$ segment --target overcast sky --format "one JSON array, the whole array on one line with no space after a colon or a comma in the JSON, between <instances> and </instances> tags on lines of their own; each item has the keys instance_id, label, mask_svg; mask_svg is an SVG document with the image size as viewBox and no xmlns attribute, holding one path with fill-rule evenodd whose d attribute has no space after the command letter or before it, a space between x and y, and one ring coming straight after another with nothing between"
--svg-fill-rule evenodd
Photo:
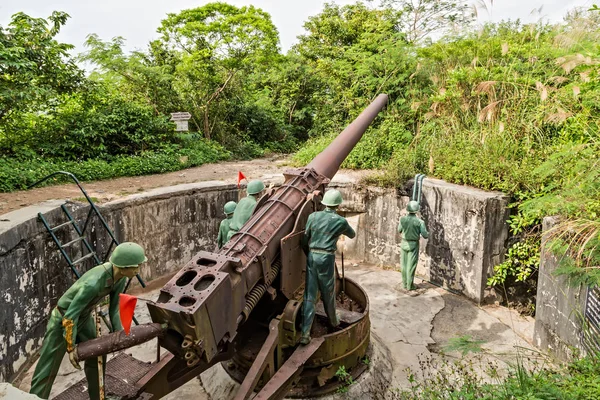
<instances>
[{"instance_id":1,"label":"overcast sky","mask_svg":"<svg viewBox=\"0 0 600 400\"><path fill-rule=\"evenodd\" d=\"M85 50L83 44L88 33L97 33L103 41L118 36L124 37L127 42L126 48L130 50L137 49L145 49L148 42L157 37L156 30L167 13L175 13L181 10L201 6L210 0L0 0L0 25L5 26L9 21L12 14L21 11L36 17L47 17L54 10L66 11L71 17L61 32L59 39L64 42L74 44L78 53ZM320 0L224 0L229 3L239 6L251 4L264 10L271 14L274 23L279 30L282 50L287 51L296 41L296 37L303 33L303 24L309 16L318 14L326 1ZM511 19L520 19L527 22L539 20L540 14L532 14L532 10L542 8L541 16L553 22L560 21L567 11L577 6L591 6L595 0L493 0L491 14L483 10L479 12L480 21ZM355 0L335 0L339 4L355 4Z\"/></svg>"}]
</instances>

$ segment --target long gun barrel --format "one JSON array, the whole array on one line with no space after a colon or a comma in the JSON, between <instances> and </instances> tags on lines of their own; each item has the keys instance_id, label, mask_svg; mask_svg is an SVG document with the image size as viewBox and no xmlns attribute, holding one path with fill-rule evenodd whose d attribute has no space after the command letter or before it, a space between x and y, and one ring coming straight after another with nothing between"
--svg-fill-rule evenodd
<instances>
[{"instance_id":1,"label":"long gun barrel","mask_svg":"<svg viewBox=\"0 0 600 400\"><path fill-rule=\"evenodd\" d=\"M361 138L363 134L378 114L387 103L388 95L381 94L350 124L338 135L328 147L319 154L308 164L307 168L313 168L317 173L326 177L332 179L345 159Z\"/></svg>"},{"instance_id":2,"label":"long gun barrel","mask_svg":"<svg viewBox=\"0 0 600 400\"><path fill-rule=\"evenodd\" d=\"M245 224L218 253L199 252L162 288L157 303L148 305L153 322L168 325L168 329L161 340L161 345L175 355L171 363L186 367L187 371L179 371L177 376L195 376L215 363L223 359L223 355L237 335L238 327L246 321L250 313L278 275L279 289L288 299L296 298L303 285L302 273L283 260L285 238L298 230L298 221L303 220L314 210L327 185L368 127L387 103L387 95L381 94L324 150L305 168L286 171L284 183L280 187L273 189L260 199L251 218ZM176 381L148 383L147 391L160 395L167 393L184 382L182 378Z\"/></svg>"}]
</instances>

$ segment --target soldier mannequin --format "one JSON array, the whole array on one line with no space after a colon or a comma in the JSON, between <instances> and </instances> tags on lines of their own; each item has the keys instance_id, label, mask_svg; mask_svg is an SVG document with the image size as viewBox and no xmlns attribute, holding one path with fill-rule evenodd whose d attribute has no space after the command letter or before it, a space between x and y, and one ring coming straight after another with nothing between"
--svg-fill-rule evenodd
<instances>
[{"instance_id":1,"label":"soldier mannequin","mask_svg":"<svg viewBox=\"0 0 600 400\"><path fill-rule=\"evenodd\" d=\"M94 308L105 296L110 295L109 311L111 324L114 331L122 330L119 312L119 294L123 292L128 278L132 278L137 274L140 264L147 260L142 247L135 243L127 242L117 246L111 255L109 262L96 266L84 274L64 293L51 313L44 338L39 360L33 377L30 393L47 400L65 352L69 352L69 359L75 368L81 369L75 358L74 346L77 343L96 338L96 328L91 312ZM88 392L91 400L99 399L98 361L94 358L85 361L84 368L88 384Z\"/></svg>"},{"instance_id":2,"label":"soldier mannequin","mask_svg":"<svg viewBox=\"0 0 600 400\"><path fill-rule=\"evenodd\" d=\"M408 215L401 217L398 227L398 231L402 233L401 250L402 279L404 289L409 290L413 290L417 288L413 284L419 253L419 244L420 236L427 239L429 235L423 220L415 215L419 210L419 204L415 201L410 201L407 206Z\"/></svg>"},{"instance_id":3,"label":"soldier mannequin","mask_svg":"<svg viewBox=\"0 0 600 400\"><path fill-rule=\"evenodd\" d=\"M302 315L302 334L300 344L307 344L311 341L310 332L314 318L315 306L320 291L326 313L331 325L335 327L339 325L339 319L336 313L335 304L335 276L334 271L336 244L338 239L342 234L352 238L356 236L355 232L345 219L336 213L337 208L343 200L339 190L329 190L325 194L321 203L327 207L322 211L313 213L308 217L302 242L302 247L307 256L306 279Z\"/></svg>"},{"instance_id":4,"label":"soldier mannequin","mask_svg":"<svg viewBox=\"0 0 600 400\"><path fill-rule=\"evenodd\" d=\"M235 201L230 201L225 204L224 208L224 212L226 216L226 219L222 220L220 224L218 236L217 240L218 248L222 248L227 241L228 234L230 229L230 225L232 217L237 205Z\"/></svg>"},{"instance_id":5,"label":"soldier mannequin","mask_svg":"<svg viewBox=\"0 0 600 400\"><path fill-rule=\"evenodd\" d=\"M229 241L234 234L250 219L261 193L266 188L263 182L259 180L253 180L247 184L247 196L240 200L236 208L231 221L228 235L227 236L227 241Z\"/></svg>"}]
</instances>

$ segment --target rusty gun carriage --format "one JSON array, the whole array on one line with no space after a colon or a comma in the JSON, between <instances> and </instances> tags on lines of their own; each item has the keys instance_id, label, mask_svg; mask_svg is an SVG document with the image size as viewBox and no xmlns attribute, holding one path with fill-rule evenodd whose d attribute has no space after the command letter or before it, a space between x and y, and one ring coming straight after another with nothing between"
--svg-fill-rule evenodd
<instances>
[{"instance_id":1,"label":"rusty gun carriage","mask_svg":"<svg viewBox=\"0 0 600 400\"><path fill-rule=\"evenodd\" d=\"M298 346L300 335L297 330L302 300L306 259L300 245L304 227L309 214L321 208L320 201L326 187L363 134L387 102L387 95L382 94L375 99L337 138L306 167L286 171L283 185L268 190L260 199L251 218L218 252L199 252L162 288L157 301L148 305L152 321L151 328L135 327L140 331L139 340L128 338L127 347L157 337L161 346L170 352L155 364L135 383L137 398L154 399L164 396L219 362L223 362L226 371L242 384L235 399L247 399L258 389L255 399L279 399L287 396L320 395L337 389L334 376L339 366L343 366L357 377L366 367L361 361L365 356L369 342L369 308L367 294L353 281L346 279L345 292L349 306L339 310L342 324L336 331L324 329L307 346ZM122 348L118 340L102 337L83 344L78 350L80 360ZM317 317L324 312L317 309Z\"/></svg>"}]
</instances>

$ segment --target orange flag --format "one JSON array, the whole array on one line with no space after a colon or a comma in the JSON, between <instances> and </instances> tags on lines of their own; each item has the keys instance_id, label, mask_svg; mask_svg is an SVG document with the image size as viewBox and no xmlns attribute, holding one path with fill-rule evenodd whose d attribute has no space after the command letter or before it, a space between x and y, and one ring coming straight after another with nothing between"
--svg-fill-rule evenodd
<instances>
[{"instance_id":1,"label":"orange flag","mask_svg":"<svg viewBox=\"0 0 600 400\"><path fill-rule=\"evenodd\" d=\"M240 171L238 171L237 185L239 189L240 185L240 182L245 179L247 180L247 179L244 174Z\"/></svg>"},{"instance_id":2,"label":"orange flag","mask_svg":"<svg viewBox=\"0 0 600 400\"><path fill-rule=\"evenodd\" d=\"M137 301L137 297L122 293L119 293L119 301L120 317L122 325L126 334L129 335L135 308Z\"/></svg>"}]
</instances>

